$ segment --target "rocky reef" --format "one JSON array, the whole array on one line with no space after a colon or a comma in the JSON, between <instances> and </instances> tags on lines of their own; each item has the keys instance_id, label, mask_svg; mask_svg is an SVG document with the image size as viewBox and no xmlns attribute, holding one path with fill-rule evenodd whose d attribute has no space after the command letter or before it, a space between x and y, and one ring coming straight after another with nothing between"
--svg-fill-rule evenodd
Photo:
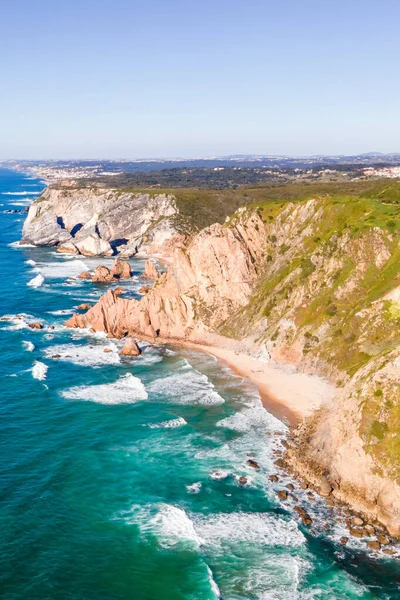
<instances>
[{"instance_id":1,"label":"rocky reef","mask_svg":"<svg viewBox=\"0 0 400 600\"><path fill-rule=\"evenodd\" d=\"M300 426L288 451L287 460L318 487L329 487L330 493L385 524L393 535L400 535L400 448L398 438L400 407L400 292L400 275L398 219L399 211L397 204L382 197L324 197L291 202L267 202L238 210L224 225L216 224L206 228L193 237L188 245L175 247L171 266L140 301L123 299L110 290L85 314L75 314L66 324L72 327L91 327L119 338L128 337L208 343L215 333L239 341L255 355L267 360L294 365L298 369L324 377L337 386L336 400L319 409Z\"/></svg>"}]
</instances>

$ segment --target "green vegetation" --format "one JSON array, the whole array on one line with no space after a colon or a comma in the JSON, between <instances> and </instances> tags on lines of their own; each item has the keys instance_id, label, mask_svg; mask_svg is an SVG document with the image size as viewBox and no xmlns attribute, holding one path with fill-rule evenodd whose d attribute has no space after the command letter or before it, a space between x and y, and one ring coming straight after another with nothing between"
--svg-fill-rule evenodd
<instances>
[{"instance_id":1,"label":"green vegetation","mask_svg":"<svg viewBox=\"0 0 400 600\"><path fill-rule=\"evenodd\" d=\"M253 208L261 212L265 227L266 255L263 272L249 304L221 326L221 332L238 338L246 336L254 324L260 341L266 340L289 352L291 348L301 349L305 361L309 360L342 384L363 372L360 400L362 415L361 435L365 441L365 450L373 455L379 468L400 480L400 390L395 374L392 381L386 375L381 382L373 379L392 359L390 354L400 346L400 304L384 296L400 284L400 182L375 182L368 190L362 182L356 194L313 195L314 202L307 203L308 194L290 204L281 200L254 203ZM294 324L290 327L280 327L282 319ZM290 222L290 230L283 225Z\"/></svg>"}]
</instances>

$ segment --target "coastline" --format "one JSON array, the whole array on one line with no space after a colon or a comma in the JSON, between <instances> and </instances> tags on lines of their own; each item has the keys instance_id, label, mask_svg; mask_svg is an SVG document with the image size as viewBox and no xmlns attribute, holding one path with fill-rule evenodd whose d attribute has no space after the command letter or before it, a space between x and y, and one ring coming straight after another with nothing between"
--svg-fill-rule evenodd
<instances>
[{"instance_id":1,"label":"coastline","mask_svg":"<svg viewBox=\"0 0 400 600\"><path fill-rule=\"evenodd\" d=\"M286 418L292 426L297 426L304 418L309 416L322 405L333 401L335 394L335 388L319 377L298 372L282 365L266 363L244 353L216 346L206 346L194 344L193 348L206 352L229 365L234 372L250 380L258 387L263 405L266 409L270 409L275 416Z\"/></svg>"},{"instance_id":2,"label":"coastline","mask_svg":"<svg viewBox=\"0 0 400 600\"><path fill-rule=\"evenodd\" d=\"M228 366L234 373L250 380L258 387L263 406L275 416L281 420L286 420L291 427L297 427L305 418L311 416L320 406L333 402L336 392L335 387L316 375L311 375L296 371L291 365L280 365L276 363L266 363L246 353L235 348L235 341L212 334L209 344L204 341L195 341L180 339L157 338L155 339L142 335L135 336L151 344L164 345L169 345L192 349L211 355ZM231 348L225 346L224 342L231 345Z\"/></svg>"}]
</instances>

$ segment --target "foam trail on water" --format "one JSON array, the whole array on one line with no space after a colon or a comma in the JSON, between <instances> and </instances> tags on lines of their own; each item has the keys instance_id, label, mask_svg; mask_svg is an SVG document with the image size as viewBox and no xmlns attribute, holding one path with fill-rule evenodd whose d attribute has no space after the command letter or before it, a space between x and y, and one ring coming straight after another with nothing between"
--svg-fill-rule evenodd
<instances>
[{"instance_id":1,"label":"foam trail on water","mask_svg":"<svg viewBox=\"0 0 400 600\"><path fill-rule=\"evenodd\" d=\"M106 384L87 386L76 386L62 392L63 397L70 400L83 400L97 403L110 405L123 404L128 404L147 399L148 397L145 387L140 379L128 373L127 375L112 383Z\"/></svg>"},{"instance_id":2,"label":"foam trail on water","mask_svg":"<svg viewBox=\"0 0 400 600\"><path fill-rule=\"evenodd\" d=\"M187 423L184 418L180 417L179 418L171 420L153 424L149 424L148 426L153 429L159 429L177 428L187 424Z\"/></svg>"},{"instance_id":3,"label":"foam trail on water","mask_svg":"<svg viewBox=\"0 0 400 600\"><path fill-rule=\"evenodd\" d=\"M36 191L20 191L18 192L1 192L2 195L19 196L37 195L40 193Z\"/></svg>"},{"instance_id":4,"label":"foam trail on water","mask_svg":"<svg viewBox=\"0 0 400 600\"><path fill-rule=\"evenodd\" d=\"M27 284L27 286L35 288L38 288L42 286L45 280L45 279L41 273L40 272L37 276L30 280Z\"/></svg>"},{"instance_id":5,"label":"foam trail on water","mask_svg":"<svg viewBox=\"0 0 400 600\"><path fill-rule=\"evenodd\" d=\"M216 600L219 600L221 597L221 593L219 588L214 579L213 574L211 570L207 564L207 570L209 578L212 593L213 593Z\"/></svg>"},{"instance_id":6,"label":"foam trail on water","mask_svg":"<svg viewBox=\"0 0 400 600\"><path fill-rule=\"evenodd\" d=\"M195 483L188 485L185 486L189 494L196 494L200 492L202 486L201 482L195 482Z\"/></svg>"},{"instance_id":7,"label":"foam trail on water","mask_svg":"<svg viewBox=\"0 0 400 600\"><path fill-rule=\"evenodd\" d=\"M39 361L36 361L33 366L31 370L33 378L34 378L41 381L46 379L48 368L48 366L43 363Z\"/></svg>"}]
</instances>

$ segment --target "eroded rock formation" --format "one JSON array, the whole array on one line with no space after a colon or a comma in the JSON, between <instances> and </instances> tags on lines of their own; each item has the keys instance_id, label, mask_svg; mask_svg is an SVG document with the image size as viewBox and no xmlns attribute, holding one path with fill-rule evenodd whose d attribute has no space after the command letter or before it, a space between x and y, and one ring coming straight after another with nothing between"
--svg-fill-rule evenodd
<instances>
[{"instance_id":1,"label":"eroded rock formation","mask_svg":"<svg viewBox=\"0 0 400 600\"><path fill-rule=\"evenodd\" d=\"M157 281L160 278L161 274L157 269L155 265L152 260L147 260L145 264L145 269L142 276L145 279Z\"/></svg>"},{"instance_id":2,"label":"eroded rock formation","mask_svg":"<svg viewBox=\"0 0 400 600\"><path fill-rule=\"evenodd\" d=\"M104 255L109 256L119 254L126 259L132 256L140 249L166 254L170 252L173 239L178 243L184 236L178 232L174 220L178 212L174 196L166 194L153 194L135 193L95 188L77 188L54 184L47 188L39 198L30 206L28 215L23 228L23 238L20 242L43 246L57 246L60 252L90 256Z\"/></svg>"}]
</instances>

